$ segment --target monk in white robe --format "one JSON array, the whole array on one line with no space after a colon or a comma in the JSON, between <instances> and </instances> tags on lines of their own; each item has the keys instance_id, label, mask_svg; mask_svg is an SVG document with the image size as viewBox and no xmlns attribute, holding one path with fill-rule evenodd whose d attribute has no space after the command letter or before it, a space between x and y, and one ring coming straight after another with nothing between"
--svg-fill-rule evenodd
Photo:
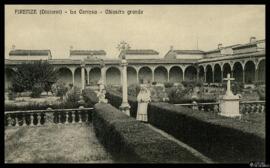
<instances>
[{"instance_id":1,"label":"monk in white robe","mask_svg":"<svg viewBox=\"0 0 270 168\"><path fill-rule=\"evenodd\" d=\"M146 121L148 121L147 114L147 110L148 104L151 100L151 95L150 90L145 87L141 87L141 89L137 97L138 104L137 113L136 119L140 121L148 122Z\"/></svg>"}]
</instances>

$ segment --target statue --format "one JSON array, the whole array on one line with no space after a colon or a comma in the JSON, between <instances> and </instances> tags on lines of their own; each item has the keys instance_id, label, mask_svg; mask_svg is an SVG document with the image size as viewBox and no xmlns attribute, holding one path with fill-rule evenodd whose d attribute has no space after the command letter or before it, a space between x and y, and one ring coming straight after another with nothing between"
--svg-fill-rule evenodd
<instances>
[{"instance_id":1,"label":"statue","mask_svg":"<svg viewBox=\"0 0 270 168\"><path fill-rule=\"evenodd\" d=\"M99 92L100 92L105 89L104 83L102 79L100 79L97 84L98 84L99 88Z\"/></svg>"},{"instance_id":2,"label":"statue","mask_svg":"<svg viewBox=\"0 0 270 168\"><path fill-rule=\"evenodd\" d=\"M97 93L97 96L99 100L98 104L99 103L108 103L108 101L105 97L106 92L104 84L101 78L98 83L99 87L99 91L95 92Z\"/></svg>"}]
</instances>

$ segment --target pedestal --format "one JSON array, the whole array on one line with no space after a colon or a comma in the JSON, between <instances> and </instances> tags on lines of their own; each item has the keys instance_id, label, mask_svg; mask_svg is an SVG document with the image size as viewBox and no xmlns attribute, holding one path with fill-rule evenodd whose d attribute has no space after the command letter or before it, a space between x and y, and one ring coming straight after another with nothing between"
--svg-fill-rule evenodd
<instances>
[{"instance_id":1,"label":"pedestal","mask_svg":"<svg viewBox=\"0 0 270 168\"><path fill-rule=\"evenodd\" d=\"M119 108L122 112L129 116L130 116L130 105L127 103L122 103L120 107Z\"/></svg>"},{"instance_id":2,"label":"pedestal","mask_svg":"<svg viewBox=\"0 0 270 168\"><path fill-rule=\"evenodd\" d=\"M220 111L221 111L220 115L228 117L237 117L241 116L239 109L239 96L233 95L224 95L220 103Z\"/></svg>"}]
</instances>

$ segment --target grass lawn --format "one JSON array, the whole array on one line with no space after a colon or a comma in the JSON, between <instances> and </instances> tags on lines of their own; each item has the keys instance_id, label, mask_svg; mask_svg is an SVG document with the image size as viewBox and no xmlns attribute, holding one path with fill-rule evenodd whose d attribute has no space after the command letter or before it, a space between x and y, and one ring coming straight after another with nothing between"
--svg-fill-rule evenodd
<instances>
[{"instance_id":1,"label":"grass lawn","mask_svg":"<svg viewBox=\"0 0 270 168\"><path fill-rule=\"evenodd\" d=\"M83 124L70 124L68 125L58 125L35 127L10 127L6 128L5 133L5 162L8 163L112 163L113 161L111 158L110 154L107 153L103 147L98 141L95 135L92 124L87 125Z\"/></svg>"}]
</instances>

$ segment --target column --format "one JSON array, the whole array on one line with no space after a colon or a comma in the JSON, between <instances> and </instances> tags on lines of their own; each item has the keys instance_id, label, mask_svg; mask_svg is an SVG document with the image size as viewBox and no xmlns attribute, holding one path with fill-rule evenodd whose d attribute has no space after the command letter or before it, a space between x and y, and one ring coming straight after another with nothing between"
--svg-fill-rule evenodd
<instances>
[{"instance_id":1,"label":"column","mask_svg":"<svg viewBox=\"0 0 270 168\"><path fill-rule=\"evenodd\" d=\"M199 79L199 69L197 69L196 79L197 78L196 80L198 83Z\"/></svg>"},{"instance_id":2,"label":"column","mask_svg":"<svg viewBox=\"0 0 270 168\"><path fill-rule=\"evenodd\" d=\"M183 81L185 81L185 69L187 68L184 67L182 68L183 72Z\"/></svg>"},{"instance_id":3,"label":"column","mask_svg":"<svg viewBox=\"0 0 270 168\"><path fill-rule=\"evenodd\" d=\"M124 59L123 58L121 62L122 70L122 103L120 107L119 107L121 111L125 113L126 115L130 116L130 105L128 103L128 99L127 84L127 61Z\"/></svg>"},{"instance_id":4,"label":"column","mask_svg":"<svg viewBox=\"0 0 270 168\"><path fill-rule=\"evenodd\" d=\"M120 83L123 83L123 72L124 71L120 70Z\"/></svg>"},{"instance_id":5,"label":"column","mask_svg":"<svg viewBox=\"0 0 270 168\"><path fill-rule=\"evenodd\" d=\"M204 83L206 83L206 71L204 69Z\"/></svg>"},{"instance_id":6,"label":"column","mask_svg":"<svg viewBox=\"0 0 270 168\"><path fill-rule=\"evenodd\" d=\"M140 81L139 80L139 73L137 69L136 72L136 76L138 85Z\"/></svg>"},{"instance_id":7,"label":"column","mask_svg":"<svg viewBox=\"0 0 270 168\"><path fill-rule=\"evenodd\" d=\"M82 90L85 89L85 66L83 63L81 66L81 84Z\"/></svg>"},{"instance_id":8,"label":"column","mask_svg":"<svg viewBox=\"0 0 270 168\"><path fill-rule=\"evenodd\" d=\"M152 81L153 83L155 79L154 76L154 72L151 68L152 74Z\"/></svg>"},{"instance_id":9,"label":"column","mask_svg":"<svg viewBox=\"0 0 270 168\"><path fill-rule=\"evenodd\" d=\"M102 68L101 66L101 78L105 86L106 84L106 70L104 65Z\"/></svg>"},{"instance_id":10,"label":"column","mask_svg":"<svg viewBox=\"0 0 270 168\"><path fill-rule=\"evenodd\" d=\"M245 70L243 68L243 84L245 84Z\"/></svg>"},{"instance_id":11,"label":"column","mask_svg":"<svg viewBox=\"0 0 270 168\"><path fill-rule=\"evenodd\" d=\"M223 83L223 70L221 70L221 83Z\"/></svg>"},{"instance_id":12,"label":"column","mask_svg":"<svg viewBox=\"0 0 270 168\"><path fill-rule=\"evenodd\" d=\"M254 81L257 82L258 82L258 69L256 65L255 68L255 77Z\"/></svg>"},{"instance_id":13,"label":"column","mask_svg":"<svg viewBox=\"0 0 270 168\"><path fill-rule=\"evenodd\" d=\"M72 73L72 83L74 87L75 85L75 68L73 68L71 69Z\"/></svg>"},{"instance_id":14,"label":"column","mask_svg":"<svg viewBox=\"0 0 270 168\"><path fill-rule=\"evenodd\" d=\"M87 83L89 86L90 82L90 74L89 74L91 69L89 68L85 69L87 70Z\"/></svg>"},{"instance_id":15,"label":"column","mask_svg":"<svg viewBox=\"0 0 270 168\"><path fill-rule=\"evenodd\" d=\"M214 78L214 68L212 71L212 83L215 83Z\"/></svg>"}]
</instances>

